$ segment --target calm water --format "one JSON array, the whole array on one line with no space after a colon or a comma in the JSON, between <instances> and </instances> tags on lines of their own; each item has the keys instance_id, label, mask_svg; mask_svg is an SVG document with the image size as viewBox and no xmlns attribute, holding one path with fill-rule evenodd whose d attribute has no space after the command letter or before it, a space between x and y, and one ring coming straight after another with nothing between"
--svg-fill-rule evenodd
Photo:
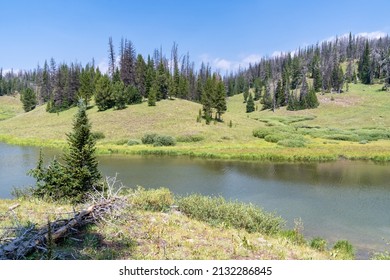
<instances>
[{"instance_id":1,"label":"calm water","mask_svg":"<svg viewBox=\"0 0 390 280\"><path fill-rule=\"evenodd\" d=\"M153 187L167 186L175 193L180 194L199 193L207 195L221 195L229 199L234 199L259 205L269 211L275 211L289 222L287 226L293 228L295 218L301 218L304 225L304 233L307 237L322 236L332 243L341 239L348 239L358 250L358 258L368 258L371 251L389 250L390 234L390 165L378 165L370 162L352 161L301 164L232 162L195 159L162 157L138 157L100 156L99 160L102 173L107 176L113 176L118 173L117 177L126 186L134 187L138 186ZM0 198L9 198L12 187L19 186L32 185L35 181L26 175L26 171L35 167L39 152L38 148L13 146L0 143ZM44 150L48 159L61 152L55 150Z\"/></svg>"}]
</instances>

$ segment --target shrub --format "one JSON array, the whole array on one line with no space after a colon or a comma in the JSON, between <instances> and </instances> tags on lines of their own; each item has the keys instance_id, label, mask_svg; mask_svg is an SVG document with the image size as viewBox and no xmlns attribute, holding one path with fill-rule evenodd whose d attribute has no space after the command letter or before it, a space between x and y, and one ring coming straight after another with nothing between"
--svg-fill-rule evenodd
<instances>
[{"instance_id":1,"label":"shrub","mask_svg":"<svg viewBox=\"0 0 390 280\"><path fill-rule=\"evenodd\" d=\"M96 140L103 139L105 138L105 136L103 132L92 132L91 135L92 138Z\"/></svg>"},{"instance_id":2,"label":"shrub","mask_svg":"<svg viewBox=\"0 0 390 280\"><path fill-rule=\"evenodd\" d=\"M304 245L306 242L303 235L299 232L295 230L285 230L280 232L280 236L285 238L288 240L290 240L293 244L300 245Z\"/></svg>"},{"instance_id":3,"label":"shrub","mask_svg":"<svg viewBox=\"0 0 390 280\"><path fill-rule=\"evenodd\" d=\"M176 138L177 142L199 142L204 140L204 137L200 135L182 135L184 136L180 136Z\"/></svg>"},{"instance_id":4,"label":"shrub","mask_svg":"<svg viewBox=\"0 0 390 280\"><path fill-rule=\"evenodd\" d=\"M320 237L315 237L317 238L312 239L310 243L310 247L318 251L322 252L326 250L327 244L326 240Z\"/></svg>"},{"instance_id":5,"label":"shrub","mask_svg":"<svg viewBox=\"0 0 390 280\"><path fill-rule=\"evenodd\" d=\"M176 140L175 138L171 136L159 135L155 133L149 133L151 134L146 134L143 136L141 140L143 144L152 144L155 146L172 146L176 145Z\"/></svg>"},{"instance_id":6,"label":"shrub","mask_svg":"<svg viewBox=\"0 0 390 280\"><path fill-rule=\"evenodd\" d=\"M181 211L190 217L198 220L207 222L213 225L222 225L228 227L232 227L246 230L249 232L259 232L268 234L272 234L278 232L282 226L283 222L281 218L269 213L264 212L261 208L256 207L251 204L247 204L236 202L229 202L221 197L208 197L195 194L179 199L178 204Z\"/></svg>"},{"instance_id":7,"label":"shrub","mask_svg":"<svg viewBox=\"0 0 390 280\"><path fill-rule=\"evenodd\" d=\"M162 188L146 190L142 187L138 187L138 188L130 197L130 202L135 208L150 211L164 211L169 210L174 201L173 195L168 188Z\"/></svg>"},{"instance_id":8,"label":"shrub","mask_svg":"<svg viewBox=\"0 0 390 280\"><path fill-rule=\"evenodd\" d=\"M128 140L126 139L122 139L118 140L114 143L117 145L125 145L126 144Z\"/></svg>"},{"instance_id":9,"label":"shrub","mask_svg":"<svg viewBox=\"0 0 390 280\"><path fill-rule=\"evenodd\" d=\"M349 241L345 240L340 240L336 242L337 243L333 246L333 250L335 254L335 255L343 259L354 259L355 257L354 249L352 245Z\"/></svg>"},{"instance_id":10,"label":"shrub","mask_svg":"<svg viewBox=\"0 0 390 280\"><path fill-rule=\"evenodd\" d=\"M341 132L341 133L330 134L324 137L324 138L329 139L335 140L348 141L356 142L359 141L359 136L356 134L345 133Z\"/></svg>"},{"instance_id":11,"label":"shrub","mask_svg":"<svg viewBox=\"0 0 390 280\"><path fill-rule=\"evenodd\" d=\"M172 136L158 135L155 139L153 146L172 146L176 145L176 140Z\"/></svg>"},{"instance_id":12,"label":"shrub","mask_svg":"<svg viewBox=\"0 0 390 280\"><path fill-rule=\"evenodd\" d=\"M273 129L267 128L261 128L253 131L253 135L254 137L263 138L274 131Z\"/></svg>"},{"instance_id":13,"label":"shrub","mask_svg":"<svg viewBox=\"0 0 390 280\"><path fill-rule=\"evenodd\" d=\"M265 141L273 143L277 143L282 140L286 139L290 139L293 137L289 134L283 133L273 133L275 134L270 134L265 136L264 139Z\"/></svg>"},{"instance_id":14,"label":"shrub","mask_svg":"<svg viewBox=\"0 0 390 280\"><path fill-rule=\"evenodd\" d=\"M139 140L135 139L130 139L127 141L127 145L130 146L142 144L141 143Z\"/></svg>"},{"instance_id":15,"label":"shrub","mask_svg":"<svg viewBox=\"0 0 390 280\"><path fill-rule=\"evenodd\" d=\"M155 133L148 133L150 134L145 134L141 139L142 143L145 144L153 144L155 141L155 139L158 135Z\"/></svg>"}]
</instances>

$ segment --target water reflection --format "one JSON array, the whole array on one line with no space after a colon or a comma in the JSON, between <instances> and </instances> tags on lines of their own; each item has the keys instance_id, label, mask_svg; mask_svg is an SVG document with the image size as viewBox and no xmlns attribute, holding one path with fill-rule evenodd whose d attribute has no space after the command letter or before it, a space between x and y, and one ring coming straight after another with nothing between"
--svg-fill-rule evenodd
<instances>
[{"instance_id":1,"label":"water reflection","mask_svg":"<svg viewBox=\"0 0 390 280\"><path fill-rule=\"evenodd\" d=\"M99 160L102 173L108 176L116 176L125 185L131 187L141 186L154 188L162 186L168 187L176 194L200 193L207 195L221 195L226 198L254 203L270 211L275 211L288 221L288 226L292 227L294 219L300 217L304 221L305 234L310 237L321 236L332 242L341 239L348 239L358 248L360 257L367 258L370 251L386 249L386 241L390 240L390 203L390 178L389 165L378 165L371 162L355 161L343 161L320 163L271 163L237 162L165 157L142 157L100 156ZM32 178L25 175L27 171L35 166L40 151L36 148L11 146L0 143L0 197L10 197L11 186L21 186L34 183ZM56 154L61 154L57 151L44 149L46 163Z\"/></svg>"}]
</instances>

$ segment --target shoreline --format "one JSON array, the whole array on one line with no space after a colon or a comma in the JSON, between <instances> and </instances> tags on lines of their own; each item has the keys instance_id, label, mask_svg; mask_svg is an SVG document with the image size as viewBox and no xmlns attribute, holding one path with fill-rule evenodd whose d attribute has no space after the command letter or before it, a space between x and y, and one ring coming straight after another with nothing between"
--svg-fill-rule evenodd
<instances>
[{"instance_id":1,"label":"shoreline","mask_svg":"<svg viewBox=\"0 0 390 280\"><path fill-rule=\"evenodd\" d=\"M259 145L234 143L230 147L223 144L224 148L220 148L220 143L195 144L181 143L175 146L165 147L155 147L143 144L131 146L114 144L109 142L102 143L98 141L96 147L96 155L151 156L164 156L177 157L181 156L190 158L240 161L263 162L308 162L327 162L341 160L355 160L372 161L376 163L386 163L390 162L390 143L385 143L389 147L379 152L373 152L368 149L361 149L362 145L354 143L346 143L320 144L316 143L310 146L302 148L286 148L275 145L262 145L261 140L257 140ZM65 140L60 140L29 138L20 138L9 135L0 135L0 142L11 145L24 146L43 147L59 149L66 149L67 145ZM382 145L376 145L372 142L377 151Z\"/></svg>"}]
</instances>

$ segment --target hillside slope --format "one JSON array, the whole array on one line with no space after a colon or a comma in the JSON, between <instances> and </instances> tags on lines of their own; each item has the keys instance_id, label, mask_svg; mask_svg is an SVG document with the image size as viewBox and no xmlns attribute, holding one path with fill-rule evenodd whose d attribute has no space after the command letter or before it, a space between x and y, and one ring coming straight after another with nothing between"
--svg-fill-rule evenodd
<instances>
[{"instance_id":1,"label":"hillside slope","mask_svg":"<svg viewBox=\"0 0 390 280\"><path fill-rule=\"evenodd\" d=\"M223 116L224 122L213 122L209 125L196 121L201 105L193 102L179 99L159 101L156 107L148 107L146 103L129 106L122 111L110 110L98 112L96 106L87 111L95 132L102 132L106 137L98 142L98 148L100 152L176 154L220 158L265 160L321 160L342 158L361 159L372 159L386 161L390 159L390 143L389 139L390 117L390 101L388 92L381 91L381 85L351 85L348 93L318 95L320 106L315 109L296 111L288 111L283 107L274 112L258 110L252 113L246 114L242 94L228 98L228 110ZM0 122L0 140L12 143L32 145L60 145L65 143L66 139L65 133L71 130L72 119L77 109L75 108L56 114L47 113L43 105L30 112L21 114ZM155 147L143 145L129 146L124 144L130 139L140 139L145 133L155 133L177 137L192 135L198 135L205 139L199 142L185 143L180 142L174 147ZM253 130L266 127L274 128L274 132L286 130L304 137L305 143L302 147L286 146L254 137ZM257 103L257 107L261 109L261 104ZM291 133L283 136L289 138ZM379 134L378 138L372 136Z\"/></svg>"}]
</instances>

